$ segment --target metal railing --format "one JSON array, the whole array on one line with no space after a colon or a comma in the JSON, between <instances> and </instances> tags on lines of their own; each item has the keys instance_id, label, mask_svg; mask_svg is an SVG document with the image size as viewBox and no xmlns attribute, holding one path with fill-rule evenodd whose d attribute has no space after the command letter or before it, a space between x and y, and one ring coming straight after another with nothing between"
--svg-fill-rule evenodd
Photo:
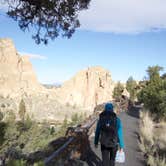
<instances>
[{"instance_id":1,"label":"metal railing","mask_svg":"<svg viewBox=\"0 0 166 166\"><path fill-rule=\"evenodd\" d=\"M73 137L69 138L69 140L65 143L64 144L64 145L59 148L59 149L52 153L49 157L44 160L44 165L46 165L54 158L60 154L58 153L60 153L71 143L74 139L74 137Z\"/></svg>"},{"instance_id":2,"label":"metal railing","mask_svg":"<svg viewBox=\"0 0 166 166\"><path fill-rule=\"evenodd\" d=\"M82 132L86 132L88 133L91 128L96 122L98 118L97 114L94 113L94 114L89 117L91 118L88 118L84 124L80 125L77 128L76 126L72 132L74 136L76 134L74 133ZM68 146L70 144L75 140L75 137L70 133L68 140L58 149L55 151L48 157L44 160L44 165L46 166L55 158L61 154L59 153L62 153ZM71 128L73 129L72 126Z\"/></svg>"}]
</instances>

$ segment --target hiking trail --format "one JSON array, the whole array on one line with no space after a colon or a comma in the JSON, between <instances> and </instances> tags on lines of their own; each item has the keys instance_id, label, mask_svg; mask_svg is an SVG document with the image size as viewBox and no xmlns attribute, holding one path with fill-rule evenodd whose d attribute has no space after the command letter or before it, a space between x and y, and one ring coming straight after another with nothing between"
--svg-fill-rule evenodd
<instances>
[{"instance_id":1,"label":"hiking trail","mask_svg":"<svg viewBox=\"0 0 166 166\"><path fill-rule=\"evenodd\" d=\"M125 147L124 149L125 153L126 159L125 163L122 164L116 163L116 166L142 166L144 165L144 161L143 156L139 148L138 143L139 122L139 108L136 107L131 113L122 112L119 116L122 122L123 126L123 131ZM90 142L93 156L92 154L92 160L90 160L83 165L87 166L100 166L101 164L101 157L100 144L97 149L94 146L94 135L93 133L91 137L90 138Z\"/></svg>"}]
</instances>

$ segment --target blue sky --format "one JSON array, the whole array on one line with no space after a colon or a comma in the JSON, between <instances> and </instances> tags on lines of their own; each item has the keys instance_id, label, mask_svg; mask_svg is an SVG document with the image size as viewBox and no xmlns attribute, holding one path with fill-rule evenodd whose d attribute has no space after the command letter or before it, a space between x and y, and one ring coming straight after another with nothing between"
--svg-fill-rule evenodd
<instances>
[{"instance_id":1,"label":"blue sky","mask_svg":"<svg viewBox=\"0 0 166 166\"><path fill-rule=\"evenodd\" d=\"M122 16L114 10L115 13L111 13L109 17L105 20L100 22L96 19L95 19L93 14L100 9L97 5L102 6L106 11L106 8L108 0L102 0L106 5L102 4L99 4L94 0L88 12L83 12L80 16L82 24L81 28L75 33L71 39L59 38L49 42L48 46L42 45L36 45L31 38L32 32L22 32L17 25L17 23L4 16L4 14L0 14L0 38L8 37L13 39L18 52L39 55L32 58L30 58L38 78L41 83L49 83L62 82L69 79L80 70L92 66L101 66L111 71L112 79L116 81L118 80L125 82L129 76L133 76L137 80L141 80L146 74L145 70L146 70L148 66L159 65L166 69L166 49L165 45L166 41L166 34L165 25L166 19L162 17L161 13L157 13L163 11L150 10L147 17L142 18L141 14L138 13L133 16L136 20L136 22L128 21L124 22ZM151 11L153 15L154 20L147 21ZM131 6L126 4L126 11L133 9ZM94 5L97 9L94 13L93 9ZM126 15L126 18L130 17L131 13L127 13L130 15ZM115 19L111 16L116 13ZM151 1L156 5L156 0ZM109 4L117 6L117 0L115 4ZM115 20L110 23L110 19ZM126 3L131 1L130 0L126 0ZM157 19L161 16L160 20ZM162 7L163 5L158 4Z\"/></svg>"}]
</instances>

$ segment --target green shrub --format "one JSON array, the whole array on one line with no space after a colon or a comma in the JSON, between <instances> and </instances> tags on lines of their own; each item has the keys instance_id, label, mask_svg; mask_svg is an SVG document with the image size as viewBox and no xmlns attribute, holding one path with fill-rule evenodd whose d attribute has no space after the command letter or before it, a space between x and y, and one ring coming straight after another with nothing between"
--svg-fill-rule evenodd
<instances>
[{"instance_id":1,"label":"green shrub","mask_svg":"<svg viewBox=\"0 0 166 166\"><path fill-rule=\"evenodd\" d=\"M162 68L158 66L153 66L155 67L149 67L147 71L148 73L149 79L146 84L138 94L138 100L143 103L144 103L145 108L149 110L153 115L155 115L157 120L161 119L162 118L166 118L166 80L164 80L160 77L159 72Z\"/></svg>"},{"instance_id":2,"label":"green shrub","mask_svg":"<svg viewBox=\"0 0 166 166\"><path fill-rule=\"evenodd\" d=\"M133 101L136 99L137 89L136 91L137 84L135 80L134 81L133 77L129 77L126 83L126 88L130 95L130 100Z\"/></svg>"},{"instance_id":3,"label":"green shrub","mask_svg":"<svg viewBox=\"0 0 166 166\"><path fill-rule=\"evenodd\" d=\"M10 124L15 122L16 116L13 110L8 110L8 111L5 116L5 120L7 123L11 123Z\"/></svg>"},{"instance_id":4,"label":"green shrub","mask_svg":"<svg viewBox=\"0 0 166 166\"><path fill-rule=\"evenodd\" d=\"M17 125L17 129L20 133L23 132L28 131L32 126L34 122L30 119L29 115L28 114L26 118L23 122L23 120L21 121L19 121L15 124Z\"/></svg>"},{"instance_id":5,"label":"green shrub","mask_svg":"<svg viewBox=\"0 0 166 166\"><path fill-rule=\"evenodd\" d=\"M0 122L0 147L2 145L5 140L5 136L6 128L7 127L6 123L2 122Z\"/></svg>"},{"instance_id":6,"label":"green shrub","mask_svg":"<svg viewBox=\"0 0 166 166\"><path fill-rule=\"evenodd\" d=\"M115 87L114 86L113 94L113 98L117 100L120 100L121 97L124 89L124 87L119 81Z\"/></svg>"},{"instance_id":7,"label":"green shrub","mask_svg":"<svg viewBox=\"0 0 166 166\"><path fill-rule=\"evenodd\" d=\"M12 159L8 161L7 166L26 166L26 161L22 160L23 159L19 160Z\"/></svg>"},{"instance_id":8,"label":"green shrub","mask_svg":"<svg viewBox=\"0 0 166 166\"><path fill-rule=\"evenodd\" d=\"M44 166L44 164L41 160L40 162L34 163L34 165L32 166Z\"/></svg>"},{"instance_id":9,"label":"green shrub","mask_svg":"<svg viewBox=\"0 0 166 166\"><path fill-rule=\"evenodd\" d=\"M3 118L4 117L2 112L0 112L0 122Z\"/></svg>"},{"instance_id":10,"label":"green shrub","mask_svg":"<svg viewBox=\"0 0 166 166\"><path fill-rule=\"evenodd\" d=\"M25 103L23 99L20 101L19 108L19 115L22 121L23 119L24 121L26 110Z\"/></svg>"},{"instance_id":11,"label":"green shrub","mask_svg":"<svg viewBox=\"0 0 166 166\"><path fill-rule=\"evenodd\" d=\"M76 124L79 120L79 118L78 113L74 113L74 115L73 113L71 119L73 124Z\"/></svg>"},{"instance_id":12,"label":"green shrub","mask_svg":"<svg viewBox=\"0 0 166 166\"><path fill-rule=\"evenodd\" d=\"M52 127L50 129L50 135L53 135L55 133L55 129L56 128Z\"/></svg>"}]
</instances>

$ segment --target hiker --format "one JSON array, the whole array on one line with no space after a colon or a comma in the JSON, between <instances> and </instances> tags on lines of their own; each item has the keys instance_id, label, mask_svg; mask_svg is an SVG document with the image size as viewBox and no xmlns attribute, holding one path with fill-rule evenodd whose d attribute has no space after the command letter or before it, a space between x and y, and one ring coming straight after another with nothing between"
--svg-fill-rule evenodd
<instances>
[{"instance_id":1,"label":"hiker","mask_svg":"<svg viewBox=\"0 0 166 166\"><path fill-rule=\"evenodd\" d=\"M94 142L96 149L98 146L99 136L100 138L101 148L102 156L102 160L103 166L115 166L115 161L116 153L118 149L118 145L119 143L120 151L123 152L124 146L123 136L121 120L118 118L114 112L112 103L107 103L105 106L104 111L101 113L100 113L98 122L96 127L95 138Z\"/></svg>"}]
</instances>

